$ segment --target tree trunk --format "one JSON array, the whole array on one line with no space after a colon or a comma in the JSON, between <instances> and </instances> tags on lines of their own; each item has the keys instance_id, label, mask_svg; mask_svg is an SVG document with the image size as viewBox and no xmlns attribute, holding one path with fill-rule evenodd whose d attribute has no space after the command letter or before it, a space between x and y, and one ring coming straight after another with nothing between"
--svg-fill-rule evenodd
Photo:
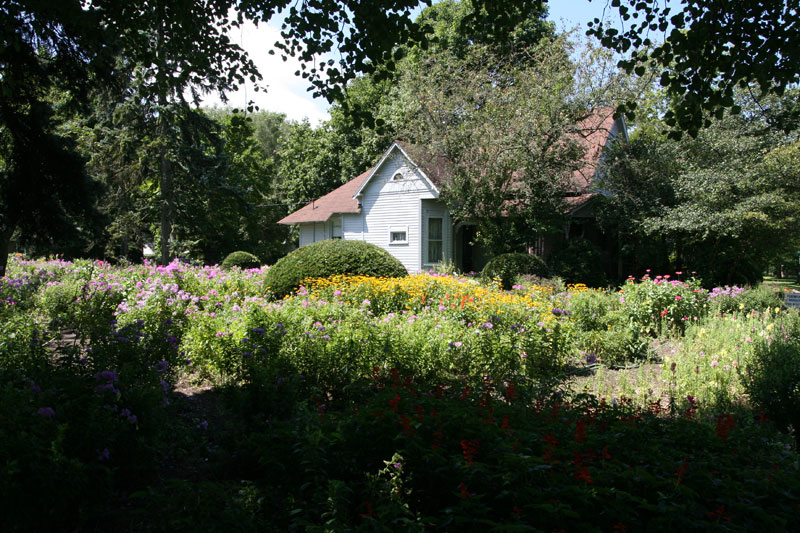
<instances>
[{"instance_id":1,"label":"tree trunk","mask_svg":"<svg viewBox=\"0 0 800 533\"><path fill-rule=\"evenodd\" d=\"M0 229L0 278L4 277L6 273L9 251L9 246L11 238L14 232L14 226L8 228Z\"/></svg>"},{"instance_id":2,"label":"tree trunk","mask_svg":"<svg viewBox=\"0 0 800 533\"><path fill-rule=\"evenodd\" d=\"M161 182L160 192L161 214L161 239L160 244L161 250L161 265L167 265L171 261L170 244L172 229L172 215L173 193L172 189L173 181L172 171L170 162L166 154L166 146L162 144L160 159ZM162 143L166 141L162 127Z\"/></svg>"},{"instance_id":3,"label":"tree trunk","mask_svg":"<svg viewBox=\"0 0 800 533\"><path fill-rule=\"evenodd\" d=\"M166 112L169 101L168 95L169 87L167 81L167 73L168 59L163 47L164 35L164 30L163 26L159 28L158 39L157 57L158 69L157 78L159 90L158 100L159 104L159 123L160 151L159 155L160 169L161 238L160 244L161 252L161 265L167 265L171 260L170 243L172 232L173 202L173 178L171 164L167 152L167 140L170 133L168 114Z\"/></svg>"}]
</instances>

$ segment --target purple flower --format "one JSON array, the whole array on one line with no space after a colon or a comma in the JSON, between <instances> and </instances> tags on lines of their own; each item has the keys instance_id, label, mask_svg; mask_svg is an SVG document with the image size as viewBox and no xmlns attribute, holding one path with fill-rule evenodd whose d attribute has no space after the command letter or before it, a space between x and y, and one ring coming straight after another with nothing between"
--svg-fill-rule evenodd
<instances>
[{"instance_id":1,"label":"purple flower","mask_svg":"<svg viewBox=\"0 0 800 533\"><path fill-rule=\"evenodd\" d=\"M55 411L50 407L42 407L37 410L38 415L49 419L54 417L55 415Z\"/></svg>"},{"instance_id":2,"label":"purple flower","mask_svg":"<svg viewBox=\"0 0 800 533\"><path fill-rule=\"evenodd\" d=\"M99 372L94 375L97 382L105 381L109 383L114 383L118 381L117 374L115 370L107 370L105 371Z\"/></svg>"},{"instance_id":3,"label":"purple flower","mask_svg":"<svg viewBox=\"0 0 800 533\"><path fill-rule=\"evenodd\" d=\"M110 456L110 451L106 448L99 452L98 460L102 462L105 461L109 460Z\"/></svg>"},{"instance_id":4,"label":"purple flower","mask_svg":"<svg viewBox=\"0 0 800 533\"><path fill-rule=\"evenodd\" d=\"M494 327L492 323L490 322L486 322L482 324L482 328L483 327L487 329L491 329Z\"/></svg>"},{"instance_id":5,"label":"purple flower","mask_svg":"<svg viewBox=\"0 0 800 533\"><path fill-rule=\"evenodd\" d=\"M586 363L591 365L595 363L597 359L596 355L593 353L589 353L586 357Z\"/></svg>"}]
</instances>

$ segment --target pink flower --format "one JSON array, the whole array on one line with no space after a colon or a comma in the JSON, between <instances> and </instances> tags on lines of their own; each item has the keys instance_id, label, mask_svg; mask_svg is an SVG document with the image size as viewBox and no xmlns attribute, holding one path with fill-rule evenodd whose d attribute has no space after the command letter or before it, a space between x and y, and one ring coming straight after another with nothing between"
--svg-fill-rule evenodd
<instances>
[{"instance_id":1,"label":"pink flower","mask_svg":"<svg viewBox=\"0 0 800 533\"><path fill-rule=\"evenodd\" d=\"M710 366L715 367L717 367L719 364L717 360L712 360L710 364Z\"/></svg>"},{"instance_id":2,"label":"pink flower","mask_svg":"<svg viewBox=\"0 0 800 533\"><path fill-rule=\"evenodd\" d=\"M675 298L676 301L680 301L682 300L682 296L678 295L676 295Z\"/></svg>"}]
</instances>

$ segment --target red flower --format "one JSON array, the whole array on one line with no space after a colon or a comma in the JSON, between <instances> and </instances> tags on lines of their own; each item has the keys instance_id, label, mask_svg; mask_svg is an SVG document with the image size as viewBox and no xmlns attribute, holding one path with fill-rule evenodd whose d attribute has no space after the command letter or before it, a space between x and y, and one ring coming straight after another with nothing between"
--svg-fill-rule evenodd
<instances>
[{"instance_id":1,"label":"red flower","mask_svg":"<svg viewBox=\"0 0 800 533\"><path fill-rule=\"evenodd\" d=\"M367 512L359 515L363 518L370 517L374 516L373 515L373 513L371 505L369 501L364 501L364 505L365 507Z\"/></svg>"},{"instance_id":2,"label":"red flower","mask_svg":"<svg viewBox=\"0 0 800 533\"><path fill-rule=\"evenodd\" d=\"M721 520L731 521L731 518L730 518L724 514L725 508L726 506L722 505L714 511L707 512L707 515L712 518L716 518L717 524Z\"/></svg>"},{"instance_id":3,"label":"red flower","mask_svg":"<svg viewBox=\"0 0 800 533\"><path fill-rule=\"evenodd\" d=\"M683 459L684 461L681 465L679 469L673 476L677 477L676 485L680 485L680 484L685 473L688 467L688 457Z\"/></svg>"},{"instance_id":4,"label":"red flower","mask_svg":"<svg viewBox=\"0 0 800 533\"><path fill-rule=\"evenodd\" d=\"M587 433L585 425L583 419L579 419L576 424L575 437L576 442L584 442L587 438Z\"/></svg>"},{"instance_id":5,"label":"red flower","mask_svg":"<svg viewBox=\"0 0 800 533\"><path fill-rule=\"evenodd\" d=\"M479 444L481 439L471 441L464 439L461 442L462 452L464 456L465 460L467 466L474 464L474 457L478 452Z\"/></svg>"},{"instance_id":6,"label":"red flower","mask_svg":"<svg viewBox=\"0 0 800 533\"><path fill-rule=\"evenodd\" d=\"M734 427L735 421L733 417L729 414L725 414L720 416L717 420L716 431L717 436L721 439L726 439L730 430Z\"/></svg>"},{"instance_id":7,"label":"red flower","mask_svg":"<svg viewBox=\"0 0 800 533\"><path fill-rule=\"evenodd\" d=\"M661 317L665 317L668 313L669 311L666 307L660 314Z\"/></svg>"},{"instance_id":8,"label":"red flower","mask_svg":"<svg viewBox=\"0 0 800 533\"><path fill-rule=\"evenodd\" d=\"M411 425L412 419L405 414L400 417L398 423L402 425L402 430L404 435L408 436L412 436L416 433L415 429Z\"/></svg>"},{"instance_id":9,"label":"red flower","mask_svg":"<svg viewBox=\"0 0 800 533\"><path fill-rule=\"evenodd\" d=\"M460 492L460 496L464 498L468 498L472 496L472 493L468 491L464 483L465 482L461 482L459 486Z\"/></svg>"},{"instance_id":10,"label":"red flower","mask_svg":"<svg viewBox=\"0 0 800 533\"><path fill-rule=\"evenodd\" d=\"M388 401L389 406L392 407L392 408L394 412L398 412L399 409L398 406L400 399L399 395L395 395L393 398Z\"/></svg>"}]
</instances>

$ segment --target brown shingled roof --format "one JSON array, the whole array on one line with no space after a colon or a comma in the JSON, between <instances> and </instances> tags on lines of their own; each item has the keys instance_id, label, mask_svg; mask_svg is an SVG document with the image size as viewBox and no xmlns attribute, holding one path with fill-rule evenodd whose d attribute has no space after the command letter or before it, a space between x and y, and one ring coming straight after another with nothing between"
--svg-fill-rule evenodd
<instances>
[{"instance_id":1,"label":"brown shingled roof","mask_svg":"<svg viewBox=\"0 0 800 533\"><path fill-rule=\"evenodd\" d=\"M342 213L360 213L360 208L357 200L353 198L372 170L370 169L326 195L310 203L277 222L288 225L301 223L326 222L333 214Z\"/></svg>"},{"instance_id":2,"label":"brown shingled roof","mask_svg":"<svg viewBox=\"0 0 800 533\"><path fill-rule=\"evenodd\" d=\"M615 121L614 117L615 107L605 107L596 110L580 122L577 135L577 141L585 150L583 167L573 172L572 183L576 188L576 192L582 193L586 191L590 185L594 176Z\"/></svg>"}]
</instances>

